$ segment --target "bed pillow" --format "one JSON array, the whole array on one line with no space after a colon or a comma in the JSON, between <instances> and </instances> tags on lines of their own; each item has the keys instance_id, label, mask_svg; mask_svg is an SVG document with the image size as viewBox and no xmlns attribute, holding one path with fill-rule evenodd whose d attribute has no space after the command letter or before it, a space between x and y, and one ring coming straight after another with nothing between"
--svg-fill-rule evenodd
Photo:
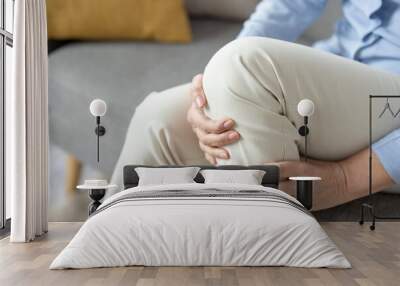
<instances>
[{"instance_id":1,"label":"bed pillow","mask_svg":"<svg viewBox=\"0 0 400 286\"><path fill-rule=\"evenodd\" d=\"M237 184L258 185L262 185L262 180L266 172L261 170L223 170L207 169L200 172L204 179L206 184L211 183L218 183Z\"/></svg>"},{"instance_id":2,"label":"bed pillow","mask_svg":"<svg viewBox=\"0 0 400 286\"><path fill-rule=\"evenodd\" d=\"M66 0L47 0L48 38L55 40L67 40L71 39L86 40L155 40L163 42L189 42L191 39L191 34L190 27L183 0Z\"/></svg>"},{"instance_id":3,"label":"bed pillow","mask_svg":"<svg viewBox=\"0 0 400 286\"><path fill-rule=\"evenodd\" d=\"M139 179L138 185L141 186L154 185L177 184L191 183L195 183L194 179L198 173L200 169L199 167L192 167L170 168L153 168L139 167L134 169L137 172Z\"/></svg>"},{"instance_id":4,"label":"bed pillow","mask_svg":"<svg viewBox=\"0 0 400 286\"><path fill-rule=\"evenodd\" d=\"M185 0L188 11L191 15L200 16L207 16L237 20L245 20L252 14L260 0Z\"/></svg>"}]
</instances>

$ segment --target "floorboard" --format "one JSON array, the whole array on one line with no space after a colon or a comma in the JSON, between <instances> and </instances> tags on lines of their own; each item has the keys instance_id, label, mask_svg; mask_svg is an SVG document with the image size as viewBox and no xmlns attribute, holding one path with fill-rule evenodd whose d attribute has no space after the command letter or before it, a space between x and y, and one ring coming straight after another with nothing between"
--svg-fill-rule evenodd
<instances>
[{"instance_id":1,"label":"floorboard","mask_svg":"<svg viewBox=\"0 0 400 286\"><path fill-rule=\"evenodd\" d=\"M58 253L63 249L83 223L75 222L73 223L49 223L49 233L29 244L10 244L8 238L0 240L0 285L5 286L27 285L31 286L62 285L70 286L75 285L125 285L148 286L178 286L182 285L205 286L225 285L230 286L298 285L369 285L383 286L400 285L400 222L379 222L375 231L370 231L367 225L361 226L356 223L346 222L328 222L321 224L332 239L344 253L352 264L353 268L348 270L336 269L314 269L279 267L132 267L77 270L48 270L49 265Z\"/></svg>"}]
</instances>

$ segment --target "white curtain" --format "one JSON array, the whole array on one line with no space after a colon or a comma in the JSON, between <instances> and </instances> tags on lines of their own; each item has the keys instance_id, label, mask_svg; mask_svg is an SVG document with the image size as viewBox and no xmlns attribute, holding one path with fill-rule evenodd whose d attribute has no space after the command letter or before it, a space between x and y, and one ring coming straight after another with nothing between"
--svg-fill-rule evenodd
<instances>
[{"instance_id":1,"label":"white curtain","mask_svg":"<svg viewBox=\"0 0 400 286\"><path fill-rule=\"evenodd\" d=\"M48 224L47 213L48 172L48 131L47 50L47 30L45 0L16 0L15 4L14 37L14 56L13 89L10 98L6 98L7 105L6 116L6 165L7 169L6 176L7 186L11 188L11 233L10 242L29 242L47 231Z\"/></svg>"}]
</instances>

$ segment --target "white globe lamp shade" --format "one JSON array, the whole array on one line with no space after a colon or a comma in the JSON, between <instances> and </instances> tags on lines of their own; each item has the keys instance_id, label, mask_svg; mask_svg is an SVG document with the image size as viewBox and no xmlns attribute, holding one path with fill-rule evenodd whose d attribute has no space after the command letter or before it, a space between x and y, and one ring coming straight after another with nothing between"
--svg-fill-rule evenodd
<instances>
[{"instance_id":1,"label":"white globe lamp shade","mask_svg":"<svg viewBox=\"0 0 400 286\"><path fill-rule=\"evenodd\" d=\"M299 114L304 117L313 115L314 111L314 102L308 99L302 99L298 104L297 109Z\"/></svg>"},{"instance_id":2,"label":"white globe lamp shade","mask_svg":"<svg viewBox=\"0 0 400 286\"><path fill-rule=\"evenodd\" d=\"M98 99L96 99L92 101L90 105L90 111L92 115L96 117L101 116L99 117L104 116L107 110L107 105L104 100Z\"/></svg>"}]
</instances>

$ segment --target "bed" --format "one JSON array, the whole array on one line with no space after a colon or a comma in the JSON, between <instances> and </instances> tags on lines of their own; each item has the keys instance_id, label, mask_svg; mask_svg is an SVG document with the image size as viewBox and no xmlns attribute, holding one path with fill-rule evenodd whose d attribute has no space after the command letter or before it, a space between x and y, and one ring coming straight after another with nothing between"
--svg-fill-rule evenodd
<instances>
[{"instance_id":1,"label":"bed","mask_svg":"<svg viewBox=\"0 0 400 286\"><path fill-rule=\"evenodd\" d=\"M260 185L205 183L203 177L199 172L195 177L193 183L139 186L138 166L125 166L124 171L125 190L107 198L93 215L87 220L73 239L51 264L50 269L110 267L141 265L148 266L273 266L351 268L350 264L343 254L330 239L313 216L294 198L278 190L279 170L276 166L223 166L219 167L201 166L202 170L213 169L260 170L265 171Z\"/></svg>"}]
</instances>

